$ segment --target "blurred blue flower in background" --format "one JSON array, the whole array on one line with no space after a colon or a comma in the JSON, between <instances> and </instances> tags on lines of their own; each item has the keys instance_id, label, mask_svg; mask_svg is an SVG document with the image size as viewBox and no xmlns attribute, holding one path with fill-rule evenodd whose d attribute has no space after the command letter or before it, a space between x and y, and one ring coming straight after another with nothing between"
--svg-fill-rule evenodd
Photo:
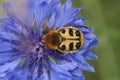
<instances>
[{"instance_id":1,"label":"blurred blue flower in background","mask_svg":"<svg viewBox=\"0 0 120 80\"><path fill-rule=\"evenodd\" d=\"M20 1L15 0L11 0L7 3L3 4L4 9L5 13L6 11L7 17L2 17L0 20L0 80L66 80L85 80L85 78L83 74L82 75L82 70L86 70L89 71L94 72L94 68L88 64L86 60L96 60L97 56L93 53L91 51L97 44L98 42L96 36L92 33L93 31L92 27L88 28L83 27L85 22L86 21L84 17L82 17L78 18L77 16L81 10L83 8L72 8L72 4L71 0L67 0L62 6L61 0L18 0ZM56 52L53 50L46 49L41 41L42 35L44 35L43 31L46 26L49 29L57 29L66 25L71 26L77 26L82 32L84 36L84 44L81 50L73 54L69 54L58 56Z\"/></svg>"}]
</instances>

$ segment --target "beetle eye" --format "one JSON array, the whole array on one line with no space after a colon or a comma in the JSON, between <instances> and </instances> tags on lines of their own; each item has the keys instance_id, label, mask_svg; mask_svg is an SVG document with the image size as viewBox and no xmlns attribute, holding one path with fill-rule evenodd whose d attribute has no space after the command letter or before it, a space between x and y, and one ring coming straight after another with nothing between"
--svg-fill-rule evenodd
<instances>
[{"instance_id":1,"label":"beetle eye","mask_svg":"<svg viewBox=\"0 0 120 80\"><path fill-rule=\"evenodd\" d=\"M80 32L78 30L75 32L76 36L80 36Z\"/></svg>"},{"instance_id":2,"label":"beetle eye","mask_svg":"<svg viewBox=\"0 0 120 80\"><path fill-rule=\"evenodd\" d=\"M65 34L65 30L63 29L61 29L60 32L64 34Z\"/></svg>"},{"instance_id":3,"label":"beetle eye","mask_svg":"<svg viewBox=\"0 0 120 80\"><path fill-rule=\"evenodd\" d=\"M65 45L63 45L59 48L62 50L65 50L66 49Z\"/></svg>"}]
</instances>

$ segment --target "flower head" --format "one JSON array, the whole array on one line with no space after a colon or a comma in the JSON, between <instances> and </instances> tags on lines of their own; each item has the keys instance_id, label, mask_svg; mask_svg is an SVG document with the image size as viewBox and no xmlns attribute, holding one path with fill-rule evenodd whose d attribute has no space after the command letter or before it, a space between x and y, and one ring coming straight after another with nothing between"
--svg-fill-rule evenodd
<instances>
[{"instance_id":1,"label":"flower head","mask_svg":"<svg viewBox=\"0 0 120 80\"><path fill-rule=\"evenodd\" d=\"M89 65L86 60L96 60L97 56L91 52L91 48L92 49L96 46L98 42L96 36L92 33L93 31L92 27L88 28L84 27L85 20L86 21L84 17L82 17L78 18L77 16L81 10L83 8L72 8L72 4L71 0L67 0L62 6L61 1L62 0L21 0L19 1L15 0L11 0L7 3L4 3L3 6L5 11L7 15L7 17L2 17L0 20L0 79L5 80L66 80L85 80L85 78L83 74L82 75L82 70L86 70L89 71L94 72L94 68ZM58 29L65 26L72 26L76 27L83 33L84 37L84 44L82 48L79 51L72 53L57 55L61 52L57 52L48 48L47 49L45 45L42 41L42 36L46 34L44 33L48 30L54 29Z\"/></svg>"}]
</instances>

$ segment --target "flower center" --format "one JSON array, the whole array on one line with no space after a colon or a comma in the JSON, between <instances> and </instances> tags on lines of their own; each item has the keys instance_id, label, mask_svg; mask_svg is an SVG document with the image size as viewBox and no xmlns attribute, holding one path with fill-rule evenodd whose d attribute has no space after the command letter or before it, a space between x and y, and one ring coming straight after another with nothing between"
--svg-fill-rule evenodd
<instances>
[{"instance_id":1,"label":"flower center","mask_svg":"<svg viewBox=\"0 0 120 80\"><path fill-rule=\"evenodd\" d=\"M38 42L34 48L33 48L32 52L35 53L42 54L43 53L43 49L41 44L39 43Z\"/></svg>"},{"instance_id":2,"label":"flower center","mask_svg":"<svg viewBox=\"0 0 120 80\"><path fill-rule=\"evenodd\" d=\"M42 43L38 42L34 47L32 51L32 55L35 59L39 59L43 58L43 54L44 56L43 51L43 47Z\"/></svg>"}]
</instances>

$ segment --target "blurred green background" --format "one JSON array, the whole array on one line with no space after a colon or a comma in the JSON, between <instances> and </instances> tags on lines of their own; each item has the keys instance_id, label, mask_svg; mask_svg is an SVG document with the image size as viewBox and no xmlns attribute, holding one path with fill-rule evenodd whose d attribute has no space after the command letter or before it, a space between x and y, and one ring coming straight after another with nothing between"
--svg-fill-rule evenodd
<instances>
[{"instance_id":1,"label":"blurred green background","mask_svg":"<svg viewBox=\"0 0 120 80\"><path fill-rule=\"evenodd\" d=\"M80 14L80 16L85 16L87 20L86 26L94 26L94 32L97 36L99 41L99 45L94 49L94 51L99 58L97 61L89 61L89 63L95 67L96 72L94 73L89 72L85 71L84 70L85 77L86 75L86 80L120 80L120 59L120 41L120 31L120 0L73 0L73 6L76 7L83 7L83 11ZM2 10L2 2L4 1L4 2L8 0L1 0L0 1L0 15L4 15L3 11Z\"/></svg>"}]
</instances>

